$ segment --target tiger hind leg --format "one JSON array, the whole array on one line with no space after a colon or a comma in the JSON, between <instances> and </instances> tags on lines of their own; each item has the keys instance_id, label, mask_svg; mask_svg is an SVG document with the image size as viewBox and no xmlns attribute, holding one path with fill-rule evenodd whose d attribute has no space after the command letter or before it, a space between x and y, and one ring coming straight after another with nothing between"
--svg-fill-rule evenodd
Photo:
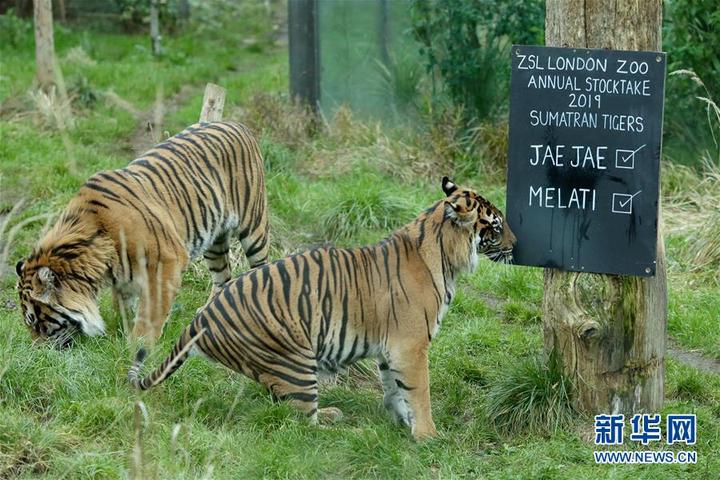
<instances>
[{"instance_id":1,"label":"tiger hind leg","mask_svg":"<svg viewBox=\"0 0 720 480\"><path fill-rule=\"evenodd\" d=\"M196 313L202 311L212 300L222 288L222 286L231 279L231 270L229 254L229 245L230 243L228 235L225 234L218 237L203 255L206 264L210 272L212 279L212 288L205 305L197 309Z\"/></svg>"},{"instance_id":2,"label":"tiger hind leg","mask_svg":"<svg viewBox=\"0 0 720 480\"><path fill-rule=\"evenodd\" d=\"M258 380L263 384L268 387L274 398L280 401L286 401L302 412L306 414L312 424L317 424L319 413L322 418L332 416L333 412L326 409L318 410L318 389L317 380L315 375L303 375L303 378L292 379L290 378L284 379L268 374L264 374L259 376Z\"/></svg>"},{"instance_id":3,"label":"tiger hind leg","mask_svg":"<svg viewBox=\"0 0 720 480\"><path fill-rule=\"evenodd\" d=\"M231 271L229 255L229 238L227 234L219 236L203 255L206 264L211 274L213 285L213 291L211 298L231 277Z\"/></svg>"},{"instance_id":4,"label":"tiger hind leg","mask_svg":"<svg viewBox=\"0 0 720 480\"><path fill-rule=\"evenodd\" d=\"M268 229L266 223L259 225L254 231L252 231L246 236L240 238L244 253L248 261L251 268L255 268L268 263L269 249Z\"/></svg>"}]
</instances>

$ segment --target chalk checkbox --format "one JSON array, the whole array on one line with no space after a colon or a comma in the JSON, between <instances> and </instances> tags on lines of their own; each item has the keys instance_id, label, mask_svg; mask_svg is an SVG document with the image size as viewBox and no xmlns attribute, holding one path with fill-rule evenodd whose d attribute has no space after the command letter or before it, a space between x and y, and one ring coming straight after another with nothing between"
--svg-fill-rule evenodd
<instances>
[{"instance_id":1,"label":"chalk checkbox","mask_svg":"<svg viewBox=\"0 0 720 480\"><path fill-rule=\"evenodd\" d=\"M642 191L638 191L637 193L631 195L629 194L613 193L612 202L612 213L627 214L632 214L633 198L638 195Z\"/></svg>"},{"instance_id":2,"label":"chalk checkbox","mask_svg":"<svg viewBox=\"0 0 720 480\"><path fill-rule=\"evenodd\" d=\"M636 153L646 146L645 144L634 150L622 149L616 149L615 162L615 167L621 169L634 169L635 163L635 157Z\"/></svg>"}]
</instances>

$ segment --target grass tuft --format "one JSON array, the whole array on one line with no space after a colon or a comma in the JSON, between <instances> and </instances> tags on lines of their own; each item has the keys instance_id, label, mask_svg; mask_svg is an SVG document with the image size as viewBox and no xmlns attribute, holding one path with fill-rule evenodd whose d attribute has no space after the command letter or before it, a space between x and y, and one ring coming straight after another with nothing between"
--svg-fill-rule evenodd
<instances>
[{"instance_id":1,"label":"grass tuft","mask_svg":"<svg viewBox=\"0 0 720 480\"><path fill-rule=\"evenodd\" d=\"M707 392L704 380L697 370L688 370L688 375L678 381L673 392L672 393L674 397L684 400L699 400L701 401L707 398Z\"/></svg>"},{"instance_id":2,"label":"grass tuft","mask_svg":"<svg viewBox=\"0 0 720 480\"><path fill-rule=\"evenodd\" d=\"M664 166L666 184L664 189L665 209L663 218L667 233L682 240L678 255L681 260L676 266L684 271L689 271L714 277L715 282L720 283L720 211L717 207L720 202L720 166L706 161L700 175L688 167L670 164Z\"/></svg>"},{"instance_id":3,"label":"grass tuft","mask_svg":"<svg viewBox=\"0 0 720 480\"><path fill-rule=\"evenodd\" d=\"M271 141L266 137L261 137L259 141L260 148L263 158L265 169L269 174L278 173L286 173L292 169L295 159L295 153L285 145Z\"/></svg>"},{"instance_id":4,"label":"grass tuft","mask_svg":"<svg viewBox=\"0 0 720 480\"><path fill-rule=\"evenodd\" d=\"M505 320L511 322L518 323L524 325L535 325L539 323L541 319L541 313L539 308L533 305L529 305L528 302L509 301L504 307Z\"/></svg>"},{"instance_id":5,"label":"grass tuft","mask_svg":"<svg viewBox=\"0 0 720 480\"><path fill-rule=\"evenodd\" d=\"M376 66L380 79L380 95L391 100L392 111L396 119L402 119L416 112L422 84L426 77L422 66L414 55L405 52L401 54L393 54L389 56L387 64L377 60Z\"/></svg>"},{"instance_id":6,"label":"grass tuft","mask_svg":"<svg viewBox=\"0 0 720 480\"><path fill-rule=\"evenodd\" d=\"M708 214L707 220L698 230L697 235L691 243L690 250L692 256L693 270L700 272L715 272L715 278L720 283L720 209Z\"/></svg>"},{"instance_id":7,"label":"grass tuft","mask_svg":"<svg viewBox=\"0 0 720 480\"><path fill-rule=\"evenodd\" d=\"M41 90L31 91L28 94L34 107L34 110L38 124L51 128L64 129L68 126L72 126L72 118L70 113L71 107L71 100L58 94L56 88L52 88L48 93Z\"/></svg>"},{"instance_id":8,"label":"grass tuft","mask_svg":"<svg viewBox=\"0 0 720 480\"><path fill-rule=\"evenodd\" d=\"M326 196L331 200L326 208L321 211L320 218L321 228L327 238L338 240L347 240L355 238L362 232L368 230L377 230L390 231L409 219L413 214L412 206L404 195L399 195L388 189L382 180L373 175L367 175L357 179L343 180L337 183L333 195Z\"/></svg>"},{"instance_id":9,"label":"grass tuft","mask_svg":"<svg viewBox=\"0 0 720 480\"><path fill-rule=\"evenodd\" d=\"M571 403L572 384L562 373L560 364L552 355L550 361L546 363L538 358L525 359L513 367L507 368L503 375L490 389L488 397L488 415L500 434L511 435L522 433L548 434L557 432L570 425L574 417L574 410Z\"/></svg>"},{"instance_id":10,"label":"grass tuft","mask_svg":"<svg viewBox=\"0 0 720 480\"><path fill-rule=\"evenodd\" d=\"M253 96L244 108L238 108L230 113L229 118L237 120L246 125L260 136L267 137L287 147L296 148L305 144L317 133L317 122L311 109L298 101L291 100L285 95L274 93L260 93Z\"/></svg>"}]
</instances>

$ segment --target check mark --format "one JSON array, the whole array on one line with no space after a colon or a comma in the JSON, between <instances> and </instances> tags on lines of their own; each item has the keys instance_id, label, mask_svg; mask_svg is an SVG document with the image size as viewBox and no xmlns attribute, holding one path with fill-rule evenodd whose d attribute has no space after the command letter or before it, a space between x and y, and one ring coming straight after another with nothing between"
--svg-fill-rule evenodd
<instances>
[{"instance_id":1,"label":"check mark","mask_svg":"<svg viewBox=\"0 0 720 480\"><path fill-rule=\"evenodd\" d=\"M634 169L635 154L645 147L647 144L644 144L638 148L634 150L620 149L616 149L616 158L615 167L622 169Z\"/></svg>"},{"instance_id":2,"label":"check mark","mask_svg":"<svg viewBox=\"0 0 720 480\"><path fill-rule=\"evenodd\" d=\"M634 197L635 197L642 192L639 191L631 195L629 194L613 193L611 210L613 213L628 214L632 214L632 202Z\"/></svg>"}]
</instances>

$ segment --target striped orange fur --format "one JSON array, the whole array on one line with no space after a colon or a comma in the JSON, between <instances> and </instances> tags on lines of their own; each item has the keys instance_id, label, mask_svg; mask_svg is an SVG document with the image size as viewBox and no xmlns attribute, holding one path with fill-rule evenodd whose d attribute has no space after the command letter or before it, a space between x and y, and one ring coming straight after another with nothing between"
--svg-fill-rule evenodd
<instances>
[{"instance_id":1,"label":"striped orange fur","mask_svg":"<svg viewBox=\"0 0 720 480\"><path fill-rule=\"evenodd\" d=\"M146 378L140 378L140 371L145 352L141 350L127 377L136 388L146 389L161 383L181 365L192 351L197 351L267 386L276 398L290 400L316 421L318 411L318 375L325 372L335 372L362 358L376 358L384 391L384 404L395 419L410 426L416 439L436 434L431 414L428 375L428 348L454 295L456 279L461 272L473 271L481 253L496 261L510 261L515 238L499 210L472 190L458 187L444 177L443 188L447 196L378 244L351 249L324 247L291 256L245 273L225 286L195 317L164 362Z\"/></svg>"},{"instance_id":2,"label":"striped orange fur","mask_svg":"<svg viewBox=\"0 0 720 480\"><path fill-rule=\"evenodd\" d=\"M266 264L268 255L268 221L262 156L255 139L243 125L217 122L194 125L161 143L122 169L99 172L89 179L70 202L56 224L38 243L29 257L17 265L18 285L23 316L34 338L48 338L60 345L69 344L75 331L94 336L104 333L105 327L97 306L97 295L102 287L110 284L121 309L138 300L132 335L153 340L160 334L180 283L181 274L193 258L203 255L210 270L216 290L230 279L228 250L231 237L238 236L251 266Z\"/></svg>"}]
</instances>

